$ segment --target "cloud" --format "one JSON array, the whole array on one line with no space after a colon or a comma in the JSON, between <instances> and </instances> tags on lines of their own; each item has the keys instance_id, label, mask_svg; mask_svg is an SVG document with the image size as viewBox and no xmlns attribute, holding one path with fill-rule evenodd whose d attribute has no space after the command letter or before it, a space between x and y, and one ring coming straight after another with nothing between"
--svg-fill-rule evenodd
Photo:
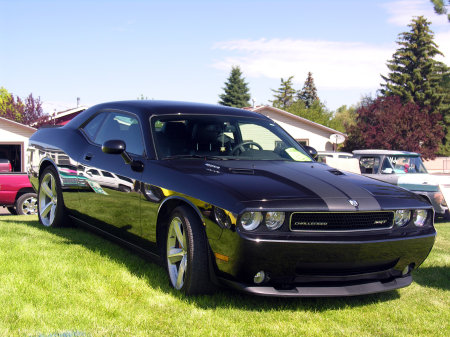
<instances>
[{"instance_id":1,"label":"cloud","mask_svg":"<svg viewBox=\"0 0 450 337\"><path fill-rule=\"evenodd\" d=\"M212 65L216 68L228 71L234 65L240 65L246 76L255 77L265 77L273 79L295 75L294 81L302 84L306 78L308 71L312 72L317 86L323 89L373 89L378 87L381 81L380 74L387 73L386 61L391 58L396 45L383 46L371 44L354 42L340 42L294 39L266 39L252 40L244 39L219 42L215 44L213 48L236 54L217 61Z\"/></svg>"},{"instance_id":2,"label":"cloud","mask_svg":"<svg viewBox=\"0 0 450 337\"><path fill-rule=\"evenodd\" d=\"M430 0L400 0L387 3L382 5L387 11L389 16L388 22L399 26L407 26L411 21L412 17L417 16L424 16L433 23L434 26L441 26L448 27L449 23L446 15L437 15L434 11L433 5Z\"/></svg>"},{"instance_id":3,"label":"cloud","mask_svg":"<svg viewBox=\"0 0 450 337\"><path fill-rule=\"evenodd\" d=\"M435 34L435 41L438 46L438 49L443 53L445 57L443 59L437 58L435 59L440 59L438 60L442 61L448 65L450 65L450 30L448 31Z\"/></svg>"}]
</instances>

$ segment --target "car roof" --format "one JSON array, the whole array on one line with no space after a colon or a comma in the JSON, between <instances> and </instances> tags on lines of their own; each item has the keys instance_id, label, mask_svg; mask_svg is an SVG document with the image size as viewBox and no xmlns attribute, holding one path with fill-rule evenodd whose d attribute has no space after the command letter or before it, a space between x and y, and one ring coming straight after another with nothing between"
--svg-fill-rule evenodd
<instances>
[{"instance_id":1,"label":"car roof","mask_svg":"<svg viewBox=\"0 0 450 337\"><path fill-rule=\"evenodd\" d=\"M342 152L326 151L318 151L319 156L321 154L327 155L325 154L340 155L344 155L353 156L353 154L348 152Z\"/></svg>"},{"instance_id":2,"label":"car roof","mask_svg":"<svg viewBox=\"0 0 450 337\"><path fill-rule=\"evenodd\" d=\"M271 120L269 118L259 113L247 110L219 105L199 103L174 101L150 100L131 100L129 101L120 101L103 103L93 106L80 114L73 119L66 125L68 128L81 126L80 125L88 118L99 111L106 110L123 110L133 112L148 117L158 115L176 114L193 115L227 115L245 117L250 117L268 120Z\"/></svg>"},{"instance_id":3,"label":"car roof","mask_svg":"<svg viewBox=\"0 0 450 337\"><path fill-rule=\"evenodd\" d=\"M397 155L416 156L420 156L420 154L415 152L404 151L392 150L370 149L367 149L365 150L356 150L352 151L353 154L358 155L376 154L381 155Z\"/></svg>"}]
</instances>

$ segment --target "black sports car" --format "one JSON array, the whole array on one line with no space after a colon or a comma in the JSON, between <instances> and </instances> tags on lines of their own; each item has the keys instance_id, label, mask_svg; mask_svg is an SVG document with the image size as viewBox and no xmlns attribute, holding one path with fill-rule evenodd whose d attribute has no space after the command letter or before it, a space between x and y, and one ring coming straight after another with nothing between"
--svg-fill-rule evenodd
<instances>
[{"instance_id":1,"label":"black sports car","mask_svg":"<svg viewBox=\"0 0 450 337\"><path fill-rule=\"evenodd\" d=\"M87 110L62 127L40 129L29 139L29 178L38 193L39 219L44 226L62 226L70 220L97 230L165 263L172 287L188 294L208 293L216 284L223 284L249 293L272 296L340 296L366 294L391 290L409 285L412 281L411 272L423 262L432 248L436 234L433 224L433 208L422 197L387 183L340 171L313 160L314 150L300 145L273 121L255 112L213 105L155 101L130 101L100 104Z\"/></svg>"}]
</instances>

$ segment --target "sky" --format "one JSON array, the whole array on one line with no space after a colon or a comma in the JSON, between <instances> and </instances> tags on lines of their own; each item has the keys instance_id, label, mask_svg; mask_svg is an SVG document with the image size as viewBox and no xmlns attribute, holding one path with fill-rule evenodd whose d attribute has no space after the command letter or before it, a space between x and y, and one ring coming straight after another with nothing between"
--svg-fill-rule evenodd
<instances>
[{"instance_id":1,"label":"sky","mask_svg":"<svg viewBox=\"0 0 450 337\"><path fill-rule=\"evenodd\" d=\"M431 27L440 50L445 56L438 59L450 66L450 24L444 15L435 15L430 0L320 0L295 0L265 1L244 0L210 1L203 0L177 1L113 1L44 1L0 0L0 86L21 97L31 94L40 98L47 114L76 107L78 96L82 105L91 105L108 101L135 99L141 96L154 99L199 102L217 104L232 66L240 66L255 104L269 104L282 78L294 77L294 89L301 90L308 72L312 72L319 98L330 109L357 104L363 96L375 96L382 82L380 74L388 74L386 63L398 47L396 43L399 34L409 30L408 25L414 16L424 15L432 23Z\"/></svg>"}]
</instances>

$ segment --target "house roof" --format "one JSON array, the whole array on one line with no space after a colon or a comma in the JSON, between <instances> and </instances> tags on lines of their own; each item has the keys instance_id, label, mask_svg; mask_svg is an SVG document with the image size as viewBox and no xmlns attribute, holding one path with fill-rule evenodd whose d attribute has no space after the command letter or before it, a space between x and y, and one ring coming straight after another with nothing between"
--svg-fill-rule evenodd
<instances>
[{"instance_id":1,"label":"house roof","mask_svg":"<svg viewBox=\"0 0 450 337\"><path fill-rule=\"evenodd\" d=\"M63 117L79 112L81 112L87 109L89 107L85 106L81 106L79 107L62 111L58 112L57 113L54 117L56 119Z\"/></svg>"},{"instance_id":2,"label":"house roof","mask_svg":"<svg viewBox=\"0 0 450 337\"><path fill-rule=\"evenodd\" d=\"M14 121L11 120L3 117L0 117L0 121L1 121L12 124L13 125L17 127L19 127L26 130L31 132L35 132L37 129L33 127L27 125Z\"/></svg>"},{"instance_id":3,"label":"house roof","mask_svg":"<svg viewBox=\"0 0 450 337\"><path fill-rule=\"evenodd\" d=\"M261 105L263 106L247 107L243 109L248 110L260 113L264 110L269 110L280 114L297 121L303 123L310 125L331 133L332 134L339 134L345 136L343 137L347 137L347 134L325 126L302 117L295 115L284 110L280 109L267 105Z\"/></svg>"}]
</instances>

